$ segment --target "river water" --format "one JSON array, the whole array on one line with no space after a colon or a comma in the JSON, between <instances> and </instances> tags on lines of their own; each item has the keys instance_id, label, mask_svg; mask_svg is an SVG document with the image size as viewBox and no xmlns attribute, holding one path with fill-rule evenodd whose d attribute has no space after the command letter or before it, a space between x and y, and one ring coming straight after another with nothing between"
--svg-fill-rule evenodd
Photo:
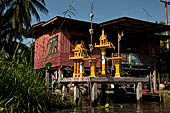
<instances>
[{"instance_id":1,"label":"river water","mask_svg":"<svg viewBox=\"0 0 170 113\"><path fill-rule=\"evenodd\" d=\"M85 107L86 106L79 107L72 109L62 110L58 110L52 113L170 113L170 102L166 102L162 103L158 102L144 102L140 104L134 103L110 103L109 102L110 106L109 108L105 108L104 106L91 107L93 108Z\"/></svg>"}]
</instances>

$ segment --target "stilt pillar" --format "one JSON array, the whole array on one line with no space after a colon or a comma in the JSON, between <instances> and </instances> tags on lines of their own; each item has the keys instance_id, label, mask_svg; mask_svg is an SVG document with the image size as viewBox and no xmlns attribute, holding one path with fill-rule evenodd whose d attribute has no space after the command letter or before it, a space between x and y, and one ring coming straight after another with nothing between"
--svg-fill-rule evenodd
<instances>
[{"instance_id":1,"label":"stilt pillar","mask_svg":"<svg viewBox=\"0 0 170 113\"><path fill-rule=\"evenodd\" d=\"M142 84L143 83L139 82L136 89L136 98L137 102L140 102L142 99Z\"/></svg>"},{"instance_id":2,"label":"stilt pillar","mask_svg":"<svg viewBox=\"0 0 170 113\"><path fill-rule=\"evenodd\" d=\"M153 77L153 90L156 91L157 90L156 77L156 66L154 66Z\"/></svg>"},{"instance_id":3,"label":"stilt pillar","mask_svg":"<svg viewBox=\"0 0 170 113\"><path fill-rule=\"evenodd\" d=\"M94 104L96 103L94 102L96 102L98 98L97 89L97 84L95 82L92 86L91 91L91 103Z\"/></svg>"},{"instance_id":4,"label":"stilt pillar","mask_svg":"<svg viewBox=\"0 0 170 113\"><path fill-rule=\"evenodd\" d=\"M75 105L77 105L79 101L80 96L80 92L78 88L79 87L75 85L74 88L74 100L73 100Z\"/></svg>"},{"instance_id":5,"label":"stilt pillar","mask_svg":"<svg viewBox=\"0 0 170 113\"><path fill-rule=\"evenodd\" d=\"M67 96L67 87L64 85L62 88L62 99L65 99L63 98Z\"/></svg>"}]
</instances>

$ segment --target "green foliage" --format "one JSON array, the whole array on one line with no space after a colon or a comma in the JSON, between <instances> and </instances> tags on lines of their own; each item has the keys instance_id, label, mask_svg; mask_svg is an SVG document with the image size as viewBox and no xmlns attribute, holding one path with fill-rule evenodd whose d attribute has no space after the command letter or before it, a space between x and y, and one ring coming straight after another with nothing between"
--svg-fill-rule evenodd
<instances>
[{"instance_id":1,"label":"green foliage","mask_svg":"<svg viewBox=\"0 0 170 113\"><path fill-rule=\"evenodd\" d=\"M40 71L34 71L33 68L32 60L31 59L29 63L23 56L22 58L23 54L22 52L19 54L14 56L12 61L7 61L0 59L0 87L1 91L0 96L0 111L9 112L31 112L35 113L40 112L48 112L48 110L52 107L59 108L72 107L72 105L69 99L67 98L66 97L63 101L60 94L53 95L52 90L49 89L48 86L45 86L44 71L38 70ZM1 57L4 53L5 52L1 51L0 55Z\"/></svg>"},{"instance_id":2,"label":"green foliage","mask_svg":"<svg viewBox=\"0 0 170 113\"><path fill-rule=\"evenodd\" d=\"M0 87L1 91L0 96L3 101L1 105L9 112L9 109L10 111L12 107L15 112L23 112L28 111L26 112L33 111L35 112L40 111L38 112L46 111L46 104L48 101L51 93L47 92L47 87L44 86L45 83L44 78L42 75L42 72L34 72L32 66L32 65L25 63L27 62L20 63L16 63L14 59L13 62L0 62Z\"/></svg>"},{"instance_id":3,"label":"green foliage","mask_svg":"<svg viewBox=\"0 0 170 113\"><path fill-rule=\"evenodd\" d=\"M40 21L39 11L40 12L46 14L48 14L48 10L45 6L45 0L0 0L0 48L1 50L4 46L4 50L10 55L8 56L12 56L11 53L13 53L14 50L17 44L16 45L17 41L18 40L22 42L27 33L31 27L32 18L35 17L36 21ZM9 46L10 44L10 48Z\"/></svg>"},{"instance_id":4,"label":"green foliage","mask_svg":"<svg viewBox=\"0 0 170 113\"><path fill-rule=\"evenodd\" d=\"M163 83L167 84L169 80L169 74L167 73L162 73L161 76L161 83Z\"/></svg>"}]
</instances>

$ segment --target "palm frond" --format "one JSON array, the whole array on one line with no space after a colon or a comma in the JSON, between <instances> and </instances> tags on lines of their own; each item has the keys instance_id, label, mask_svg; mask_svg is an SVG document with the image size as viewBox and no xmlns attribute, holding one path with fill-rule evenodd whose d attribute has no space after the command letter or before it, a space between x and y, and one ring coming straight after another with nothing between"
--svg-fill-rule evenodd
<instances>
[{"instance_id":1,"label":"palm frond","mask_svg":"<svg viewBox=\"0 0 170 113\"><path fill-rule=\"evenodd\" d=\"M36 8L45 14L48 14L48 10L42 3L37 1L38 0L31 0L31 2L32 2L35 7L36 5Z\"/></svg>"},{"instance_id":2,"label":"palm frond","mask_svg":"<svg viewBox=\"0 0 170 113\"><path fill-rule=\"evenodd\" d=\"M40 17L36 9L32 3L30 3L29 8L31 12L35 17L37 21L40 21Z\"/></svg>"},{"instance_id":3,"label":"palm frond","mask_svg":"<svg viewBox=\"0 0 170 113\"><path fill-rule=\"evenodd\" d=\"M46 5L45 0L37 0L40 1L42 3L44 4L42 5Z\"/></svg>"}]
</instances>

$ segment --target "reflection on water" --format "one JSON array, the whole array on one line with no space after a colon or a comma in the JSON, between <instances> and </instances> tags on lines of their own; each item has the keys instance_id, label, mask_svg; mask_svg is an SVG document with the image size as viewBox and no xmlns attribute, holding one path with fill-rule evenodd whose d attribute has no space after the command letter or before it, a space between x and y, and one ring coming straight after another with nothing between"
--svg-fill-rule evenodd
<instances>
[{"instance_id":1,"label":"reflection on water","mask_svg":"<svg viewBox=\"0 0 170 113\"><path fill-rule=\"evenodd\" d=\"M110 103L110 108L98 107L93 108L81 107L75 108L71 110L59 110L52 113L170 113L170 102L165 103L155 102L146 102L144 103L139 104L133 103L120 103L122 104L114 103Z\"/></svg>"}]
</instances>

